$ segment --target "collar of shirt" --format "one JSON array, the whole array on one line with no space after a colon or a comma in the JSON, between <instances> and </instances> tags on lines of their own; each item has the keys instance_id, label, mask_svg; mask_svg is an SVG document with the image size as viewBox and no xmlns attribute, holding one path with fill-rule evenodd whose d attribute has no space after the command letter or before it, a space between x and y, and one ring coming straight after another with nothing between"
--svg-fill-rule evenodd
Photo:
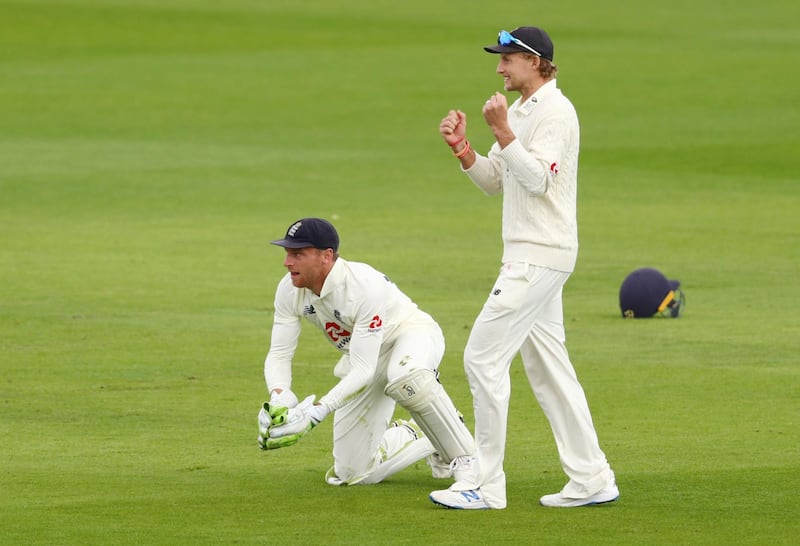
<instances>
[{"instance_id":1,"label":"collar of shirt","mask_svg":"<svg viewBox=\"0 0 800 546\"><path fill-rule=\"evenodd\" d=\"M320 292L320 298L324 297L335 290L344 283L346 272L345 260L339 256L335 262L324 282L323 286Z\"/></svg>"},{"instance_id":2,"label":"collar of shirt","mask_svg":"<svg viewBox=\"0 0 800 546\"><path fill-rule=\"evenodd\" d=\"M524 103L520 103L521 98L516 101L514 105L514 110L519 111L521 114L526 115L530 114L540 101L545 97L553 92L557 88L555 79L552 79L544 84L530 97Z\"/></svg>"}]
</instances>

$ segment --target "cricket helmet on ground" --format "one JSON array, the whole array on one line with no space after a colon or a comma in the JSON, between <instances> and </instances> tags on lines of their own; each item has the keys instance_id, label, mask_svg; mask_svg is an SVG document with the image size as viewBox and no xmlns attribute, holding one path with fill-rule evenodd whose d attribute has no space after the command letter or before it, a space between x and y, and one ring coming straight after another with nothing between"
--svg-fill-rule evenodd
<instances>
[{"instance_id":1,"label":"cricket helmet on ground","mask_svg":"<svg viewBox=\"0 0 800 546\"><path fill-rule=\"evenodd\" d=\"M619 292L619 301L621 313L624 318L647 318L655 316L664 316L674 318L681 316L685 303L685 296L680 287L680 281L667 279L659 270L652 268L641 268L633 271L624 279Z\"/></svg>"}]
</instances>

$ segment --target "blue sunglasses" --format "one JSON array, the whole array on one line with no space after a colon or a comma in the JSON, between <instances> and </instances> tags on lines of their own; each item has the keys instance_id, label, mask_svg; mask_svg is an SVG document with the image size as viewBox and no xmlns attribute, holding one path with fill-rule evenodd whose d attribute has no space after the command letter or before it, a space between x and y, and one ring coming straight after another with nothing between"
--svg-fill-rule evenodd
<instances>
[{"instance_id":1,"label":"blue sunglasses","mask_svg":"<svg viewBox=\"0 0 800 546\"><path fill-rule=\"evenodd\" d=\"M500 30L498 38L498 44L505 46L512 44L512 43L524 48L531 52L537 56L542 57L541 53L540 53L531 47L512 35L507 30Z\"/></svg>"}]
</instances>

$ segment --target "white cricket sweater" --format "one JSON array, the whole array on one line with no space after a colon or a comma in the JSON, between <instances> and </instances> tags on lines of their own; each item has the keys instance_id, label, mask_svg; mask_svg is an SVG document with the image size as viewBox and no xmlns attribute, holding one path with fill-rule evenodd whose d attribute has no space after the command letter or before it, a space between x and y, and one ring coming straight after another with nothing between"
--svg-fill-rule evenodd
<instances>
[{"instance_id":1,"label":"white cricket sweater","mask_svg":"<svg viewBox=\"0 0 800 546\"><path fill-rule=\"evenodd\" d=\"M476 162L465 172L476 185L488 195L503 193L502 236L504 247L502 262L523 262L567 272L574 271L578 248L577 221L577 178L579 147L579 123L574 107L557 86L554 79L545 84L523 103L519 97L508 109L508 122L517 139L503 149L495 142L486 156L476 154Z\"/></svg>"}]
</instances>

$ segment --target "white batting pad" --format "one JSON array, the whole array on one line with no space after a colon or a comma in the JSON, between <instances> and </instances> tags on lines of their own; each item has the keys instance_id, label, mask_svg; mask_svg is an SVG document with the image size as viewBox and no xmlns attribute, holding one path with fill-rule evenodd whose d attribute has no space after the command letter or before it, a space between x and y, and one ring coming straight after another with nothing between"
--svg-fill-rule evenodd
<instances>
[{"instance_id":1,"label":"white batting pad","mask_svg":"<svg viewBox=\"0 0 800 546\"><path fill-rule=\"evenodd\" d=\"M428 438L441 458L449 462L460 456L475 454L474 440L451 400L437 379L434 371L426 369L415 369L386 386L385 393L406 409Z\"/></svg>"}]
</instances>

